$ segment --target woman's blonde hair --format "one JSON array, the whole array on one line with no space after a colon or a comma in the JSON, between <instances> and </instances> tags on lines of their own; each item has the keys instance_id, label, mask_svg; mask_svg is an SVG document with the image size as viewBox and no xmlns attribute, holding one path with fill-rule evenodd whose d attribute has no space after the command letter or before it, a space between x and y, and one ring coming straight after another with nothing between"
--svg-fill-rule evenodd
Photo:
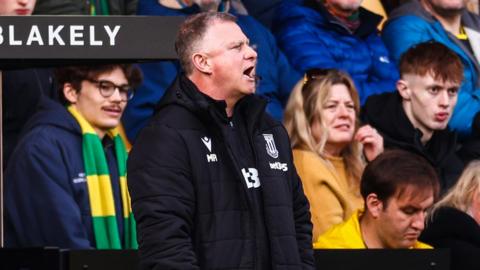
<instances>
[{"instance_id":1,"label":"woman's blonde hair","mask_svg":"<svg viewBox=\"0 0 480 270\"><path fill-rule=\"evenodd\" d=\"M330 95L330 90L333 85L340 84L345 85L353 101L356 116L355 125L355 132L359 126L358 116L360 109L360 104L358 94L352 80L346 73L333 69L316 69L308 71L303 80L298 82L292 91L285 110L284 123L291 140L291 146L295 149L305 149L317 153L326 162L324 148L328 138L328 131L322 120L321 109L326 103ZM345 163L347 173L353 184L358 187L362 171L365 163L362 158L360 143L353 141L340 153ZM316 120L322 128L322 133L318 142L313 135L311 127Z\"/></svg>"},{"instance_id":2,"label":"woman's blonde hair","mask_svg":"<svg viewBox=\"0 0 480 270\"><path fill-rule=\"evenodd\" d=\"M471 206L473 202L473 198L479 194L480 190L480 161L472 161L464 170L457 182L447 193L442 199L441 199L432 207L430 215L432 217L437 210L442 207L450 207L455 208L466 213L468 213Z\"/></svg>"}]
</instances>

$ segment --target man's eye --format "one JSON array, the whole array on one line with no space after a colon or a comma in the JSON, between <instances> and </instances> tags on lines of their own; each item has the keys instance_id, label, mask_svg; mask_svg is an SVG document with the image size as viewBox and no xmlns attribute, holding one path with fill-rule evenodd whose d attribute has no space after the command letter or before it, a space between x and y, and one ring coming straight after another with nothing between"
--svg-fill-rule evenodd
<instances>
[{"instance_id":1,"label":"man's eye","mask_svg":"<svg viewBox=\"0 0 480 270\"><path fill-rule=\"evenodd\" d=\"M450 88L452 89L448 89L448 94L452 96L457 95L459 89L457 88Z\"/></svg>"},{"instance_id":2,"label":"man's eye","mask_svg":"<svg viewBox=\"0 0 480 270\"><path fill-rule=\"evenodd\" d=\"M101 85L100 83L100 88L102 88L104 90L110 90L113 86L109 84L102 83Z\"/></svg>"},{"instance_id":3,"label":"man's eye","mask_svg":"<svg viewBox=\"0 0 480 270\"><path fill-rule=\"evenodd\" d=\"M429 91L430 92L434 94L438 93L440 89L436 87L432 88L430 88Z\"/></svg>"}]
</instances>

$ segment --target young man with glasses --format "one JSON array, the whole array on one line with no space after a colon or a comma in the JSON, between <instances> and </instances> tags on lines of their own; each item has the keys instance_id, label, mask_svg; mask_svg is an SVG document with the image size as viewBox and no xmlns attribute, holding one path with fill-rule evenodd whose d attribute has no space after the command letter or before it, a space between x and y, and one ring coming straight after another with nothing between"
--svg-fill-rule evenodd
<instances>
[{"instance_id":1,"label":"young man with glasses","mask_svg":"<svg viewBox=\"0 0 480 270\"><path fill-rule=\"evenodd\" d=\"M129 197L126 187L126 151L117 129L124 109L129 99L133 98L133 87L140 83L141 75L137 68L126 64L80 66L59 68L55 71L60 91L59 96L65 106L49 100L42 100L39 112L28 123L6 171L5 180L5 199L6 247L56 246L62 248L92 248L107 249L136 248L135 224L130 210Z\"/></svg>"}]
</instances>

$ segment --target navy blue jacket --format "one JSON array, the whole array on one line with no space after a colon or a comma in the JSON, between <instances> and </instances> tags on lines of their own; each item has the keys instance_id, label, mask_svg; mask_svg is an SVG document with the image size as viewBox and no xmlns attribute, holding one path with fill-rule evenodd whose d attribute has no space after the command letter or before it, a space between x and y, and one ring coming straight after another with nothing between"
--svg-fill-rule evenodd
<instances>
[{"instance_id":1,"label":"navy blue jacket","mask_svg":"<svg viewBox=\"0 0 480 270\"><path fill-rule=\"evenodd\" d=\"M268 239L269 262L272 270L287 270L314 269L309 204L303 192L302 186L293 164L290 145L286 131L282 125L264 113L265 102L255 95L248 96L237 102L233 118L245 123L247 134L244 138L249 142L244 144L230 137L232 127L226 114L224 102L216 102L201 93L187 77L180 76L162 98L160 107L153 119L141 132L131 151L128 162L129 189L132 197L132 207L137 224L141 269L256 269L259 245L256 240L261 230L257 228L256 211L263 212L264 226ZM255 169L243 167L241 149L253 153ZM257 201L250 196L255 188L260 188L261 198Z\"/></svg>"},{"instance_id":2,"label":"navy blue jacket","mask_svg":"<svg viewBox=\"0 0 480 270\"><path fill-rule=\"evenodd\" d=\"M360 17L361 23L358 29L354 32L350 30L329 13L321 4L314 0L298 1L284 0L277 11L273 30L279 45L295 69L304 72L313 68L336 68L346 72L354 79L362 105L369 95L394 91L396 81L399 77L397 69L389 57L388 51L379 36L377 27L382 17L360 7Z\"/></svg>"},{"instance_id":3,"label":"navy blue jacket","mask_svg":"<svg viewBox=\"0 0 480 270\"><path fill-rule=\"evenodd\" d=\"M257 88L256 93L265 97L269 100L267 107L267 112L271 114L275 119L280 120L283 118L283 109L289 97L291 91L296 82L300 79L301 75L291 67L283 53L278 48L275 40L270 31L252 17L243 15L238 15L233 12L238 18L237 23L245 34L250 39L250 43L258 53L258 60L256 70L257 74L262 78ZM177 74L180 69L177 61L162 61L160 62L141 64L140 66L144 75L143 83L139 88L134 98L128 104L123 117L123 122L128 138L132 141L134 141L140 129L146 125L153 115L156 103L160 100L168 86L173 82ZM198 13L200 11L197 5L179 10L165 7L159 4L157 0L140 0L137 12L139 15L162 16L186 16Z\"/></svg>"},{"instance_id":4,"label":"navy blue jacket","mask_svg":"<svg viewBox=\"0 0 480 270\"><path fill-rule=\"evenodd\" d=\"M56 246L62 248L69 248L78 249L95 247L90 206L83 159L82 154L82 135L80 127L75 119L63 106L56 102L44 98L39 105L39 110L25 126L25 132L22 136L12 156L5 174L4 196L5 200L5 233L6 247ZM107 143L105 147L111 175L114 198L121 198L118 183L118 174L113 145ZM123 236L123 224L121 200L116 199L115 204L120 232Z\"/></svg>"}]
</instances>

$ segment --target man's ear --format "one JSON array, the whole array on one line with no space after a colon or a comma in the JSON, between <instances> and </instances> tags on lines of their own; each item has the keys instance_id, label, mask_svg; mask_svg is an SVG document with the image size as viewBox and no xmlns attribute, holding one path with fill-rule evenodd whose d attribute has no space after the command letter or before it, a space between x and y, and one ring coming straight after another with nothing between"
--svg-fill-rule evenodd
<instances>
[{"instance_id":1,"label":"man's ear","mask_svg":"<svg viewBox=\"0 0 480 270\"><path fill-rule=\"evenodd\" d=\"M365 211L368 211L373 218L377 218L383 210L383 202L378 198L377 194L373 193L371 193L366 197L366 201L365 203L366 207Z\"/></svg>"},{"instance_id":2,"label":"man's ear","mask_svg":"<svg viewBox=\"0 0 480 270\"><path fill-rule=\"evenodd\" d=\"M195 68L201 72L203 73L210 74L212 73L212 68L211 63L206 55L199 53L194 53L192 57L192 62Z\"/></svg>"},{"instance_id":3,"label":"man's ear","mask_svg":"<svg viewBox=\"0 0 480 270\"><path fill-rule=\"evenodd\" d=\"M402 79L401 79L397 81L396 86L397 90L403 99L404 100L410 100L411 98L411 90L409 87L408 82Z\"/></svg>"},{"instance_id":4,"label":"man's ear","mask_svg":"<svg viewBox=\"0 0 480 270\"><path fill-rule=\"evenodd\" d=\"M78 92L73 86L71 83L65 83L63 86L63 91L64 97L70 102L68 103L74 104L77 102L78 96Z\"/></svg>"}]
</instances>

